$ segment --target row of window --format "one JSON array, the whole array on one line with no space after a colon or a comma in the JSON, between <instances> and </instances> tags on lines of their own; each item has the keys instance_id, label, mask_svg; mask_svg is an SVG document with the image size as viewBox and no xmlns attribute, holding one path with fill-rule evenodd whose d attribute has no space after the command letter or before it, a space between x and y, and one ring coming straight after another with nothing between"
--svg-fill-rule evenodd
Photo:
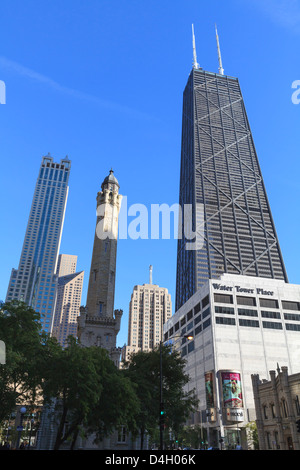
<instances>
[{"instance_id":1,"label":"row of window","mask_svg":"<svg viewBox=\"0 0 300 470\"><path fill-rule=\"evenodd\" d=\"M168 337L172 337L179 329L185 325L189 325L190 320L195 316L202 310L209 304L209 295L205 297L199 302L184 316L172 327L170 328L169 332L165 333L164 339L167 341ZM198 320L199 322L199 318L198 316Z\"/></svg>"},{"instance_id":2,"label":"row of window","mask_svg":"<svg viewBox=\"0 0 300 470\"><path fill-rule=\"evenodd\" d=\"M263 416L265 420L269 419L269 418L273 419L277 418L276 414L275 405L274 403L270 403L269 405L264 404L262 408L263 408ZM287 403L285 399L282 399L279 404L279 411L280 415L282 418L286 418L289 416ZM296 414L298 417L300 414L300 404L298 395L297 394L293 400ZM270 409L270 414L269 412Z\"/></svg>"},{"instance_id":3,"label":"row of window","mask_svg":"<svg viewBox=\"0 0 300 470\"><path fill-rule=\"evenodd\" d=\"M164 338L165 342L169 337L170 339L182 326L181 335L191 331L195 325L195 336L204 329L202 324L199 325L200 322L210 315L210 307L204 309L209 303L209 297L208 295L198 303L172 327L165 333ZM279 309L279 304L277 299L269 299L259 298L260 307ZM256 306L256 297L237 296L236 299L238 305ZM233 304L233 295L214 293L214 301L220 303ZM262 318L281 319L280 312L275 311L261 310L260 314ZM288 310L300 310L300 302L286 301L281 301L282 307ZM233 307L219 306L215 306L215 313L220 314L225 314L234 315L235 311ZM258 317L258 311L254 309L238 308L238 315L245 316ZM239 318L239 326L255 327L259 327L260 325L258 320L243 319ZM262 321L263 328L278 329L283 329L281 322L276 322ZM216 324L236 325L235 319L216 317ZM284 320L300 321L300 314L284 313ZM296 331L300 331L300 324L285 324L286 330ZM202 310L201 314L198 313ZM209 325L207 323L205 327Z\"/></svg>"},{"instance_id":4,"label":"row of window","mask_svg":"<svg viewBox=\"0 0 300 470\"><path fill-rule=\"evenodd\" d=\"M257 328L261 327L258 320L243 319L238 319L239 326L253 327ZM262 327L264 328L281 330L283 329L283 325L279 322L263 321L262 323ZM236 321L234 318L220 317L216 317L216 323L218 324L231 325L236 325ZM287 323L289 324L285 324L285 329L291 331L300 331L300 324L293 324Z\"/></svg>"},{"instance_id":5,"label":"row of window","mask_svg":"<svg viewBox=\"0 0 300 470\"><path fill-rule=\"evenodd\" d=\"M260 327L259 321L255 320L245 319L238 319L239 326L254 327ZM220 317L216 317L216 323L219 324L232 325L236 325L236 321L234 318ZM277 322L271 322L263 321L262 324L263 328L276 329L281 329L283 328L281 323Z\"/></svg>"},{"instance_id":6,"label":"row of window","mask_svg":"<svg viewBox=\"0 0 300 470\"><path fill-rule=\"evenodd\" d=\"M257 306L256 299L255 297L241 296L236 296L236 301L238 305ZM233 295L214 293L214 301L217 303L233 304L234 303L233 299ZM260 307L279 309L279 301L276 299L272 299L260 298L259 301ZM286 301L282 300L281 303L283 309L288 310L300 311L300 302L294 301Z\"/></svg>"},{"instance_id":7,"label":"row of window","mask_svg":"<svg viewBox=\"0 0 300 470\"><path fill-rule=\"evenodd\" d=\"M260 315L261 313L261 317L268 318L277 319L281 319L281 315L280 312L270 311L261 310ZM222 314L230 314L234 315L235 311L234 308L230 307L216 306L215 309L215 313ZM238 315L249 316L254 317L258 317L258 312L257 310L238 308ZM294 314L284 313L284 319L289 320L300 321L300 315L298 314Z\"/></svg>"}]
</instances>

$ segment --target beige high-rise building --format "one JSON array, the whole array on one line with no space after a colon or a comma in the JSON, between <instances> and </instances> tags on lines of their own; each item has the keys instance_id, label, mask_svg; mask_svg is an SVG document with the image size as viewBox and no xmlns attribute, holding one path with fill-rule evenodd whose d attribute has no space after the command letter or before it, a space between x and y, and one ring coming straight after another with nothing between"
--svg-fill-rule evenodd
<instances>
[{"instance_id":1,"label":"beige high-rise building","mask_svg":"<svg viewBox=\"0 0 300 470\"><path fill-rule=\"evenodd\" d=\"M58 258L56 273L59 277L66 276L64 275L74 274L76 271L77 260L77 256L75 255L60 254Z\"/></svg>"},{"instance_id":2,"label":"beige high-rise building","mask_svg":"<svg viewBox=\"0 0 300 470\"><path fill-rule=\"evenodd\" d=\"M168 292L167 288L160 287L152 283L152 266L150 266L149 284L137 285L134 287L129 306L128 344L122 349L122 360L129 360L131 354L140 351L146 351L154 349L159 344L163 337L163 325L172 315L172 307L171 296Z\"/></svg>"},{"instance_id":3,"label":"beige high-rise building","mask_svg":"<svg viewBox=\"0 0 300 470\"><path fill-rule=\"evenodd\" d=\"M77 256L75 255L67 255L63 254L59 256L56 274L59 276L58 281L56 303L55 311L52 330L52 336L56 337L60 344L64 347L66 346L66 339L70 336L77 337L77 318L80 313L81 298L83 285L84 271L78 272L76 274Z\"/></svg>"}]
</instances>

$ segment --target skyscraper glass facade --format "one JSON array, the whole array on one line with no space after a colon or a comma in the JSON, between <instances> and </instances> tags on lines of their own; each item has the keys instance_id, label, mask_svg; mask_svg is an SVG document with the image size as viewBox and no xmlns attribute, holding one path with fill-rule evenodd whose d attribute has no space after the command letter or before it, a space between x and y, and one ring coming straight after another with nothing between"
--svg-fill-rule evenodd
<instances>
[{"instance_id":1,"label":"skyscraper glass facade","mask_svg":"<svg viewBox=\"0 0 300 470\"><path fill-rule=\"evenodd\" d=\"M179 201L182 208L187 204L193 205L192 227L201 239L201 247L196 250L186 250L186 237L178 240L176 290L176 311L209 279L217 278L223 273L227 273L278 279L288 281L254 144L238 79L233 77L207 72L200 68L192 68L183 96L182 139ZM197 208L203 212L203 223L197 220Z\"/></svg>"},{"instance_id":2,"label":"skyscraper glass facade","mask_svg":"<svg viewBox=\"0 0 300 470\"><path fill-rule=\"evenodd\" d=\"M58 163L54 163L52 156L43 156L35 189L23 246L18 269L13 268L7 292L6 301L17 299L23 301L41 313L43 329L47 331L51 331L56 295L57 282L56 269L68 192L68 183L71 164L69 158L63 159Z\"/></svg>"}]
</instances>

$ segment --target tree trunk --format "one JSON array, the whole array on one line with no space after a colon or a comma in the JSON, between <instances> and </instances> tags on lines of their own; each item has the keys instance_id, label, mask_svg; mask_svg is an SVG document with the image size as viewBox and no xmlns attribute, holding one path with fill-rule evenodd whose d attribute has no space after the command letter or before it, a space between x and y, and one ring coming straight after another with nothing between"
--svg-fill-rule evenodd
<instances>
[{"instance_id":1,"label":"tree trunk","mask_svg":"<svg viewBox=\"0 0 300 470\"><path fill-rule=\"evenodd\" d=\"M140 450L143 450L144 440L144 434L145 430L144 427L141 427L140 432Z\"/></svg>"},{"instance_id":2,"label":"tree trunk","mask_svg":"<svg viewBox=\"0 0 300 470\"><path fill-rule=\"evenodd\" d=\"M63 406L63 410L59 425L58 429L55 443L54 448L54 450L58 450L62 442L62 435L66 419L67 413L67 408L64 404Z\"/></svg>"},{"instance_id":3,"label":"tree trunk","mask_svg":"<svg viewBox=\"0 0 300 470\"><path fill-rule=\"evenodd\" d=\"M74 448L79 432L79 428L78 425L74 431L72 441L70 448L70 450L74 450Z\"/></svg>"}]
</instances>

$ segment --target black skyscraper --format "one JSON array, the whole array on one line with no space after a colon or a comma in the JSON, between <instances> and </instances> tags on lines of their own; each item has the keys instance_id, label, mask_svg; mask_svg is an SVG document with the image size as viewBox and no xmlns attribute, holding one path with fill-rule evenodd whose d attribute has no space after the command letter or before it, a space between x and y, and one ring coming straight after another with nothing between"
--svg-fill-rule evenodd
<instances>
[{"instance_id":1,"label":"black skyscraper","mask_svg":"<svg viewBox=\"0 0 300 470\"><path fill-rule=\"evenodd\" d=\"M202 248L195 250L187 250L185 237L178 241L176 291L176 311L182 305L204 284L207 279L219 277L223 273L227 273L287 280L287 277L253 140L238 79L224 75L221 66L221 73L210 73L200 68L194 59L194 66L190 74L183 97L182 137L180 184L180 196L179 201L182 208L187 204L193 204L193 230L203 234ZM196 204L199 209L204 211L204 222L201 227L196 220Z\"/></svg>"}]
</instances>

